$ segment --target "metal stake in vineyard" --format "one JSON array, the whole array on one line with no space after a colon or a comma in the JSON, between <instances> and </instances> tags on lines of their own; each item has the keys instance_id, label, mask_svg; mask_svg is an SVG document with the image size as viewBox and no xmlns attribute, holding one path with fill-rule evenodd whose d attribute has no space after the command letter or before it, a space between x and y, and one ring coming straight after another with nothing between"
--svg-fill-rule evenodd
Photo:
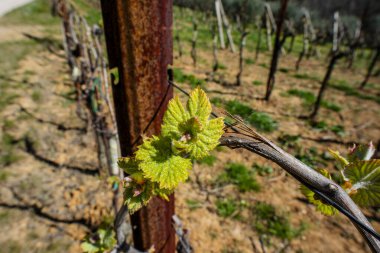
<instances>
[{"instance_id":1,"label":"metal stake in vineyard","mask_svg":"<svg viewBox=\"0 0 380 253\"><path fill-rule=\"evenodd\" d=\"M168 101L172 96L172 90L168 87L167 72L167 65L172 63L172 0L145 0L135 1L113 0L101 0L103 18L110 69L114 75L112 88L122 156L130 156L134 151L146 126L150 126L145 133L146 135L159 134L161 122ZM153 246L156 252L175 253L175 232L171 224L171 219L174 213L174 195L171 195L170 202L157 198L152 199L148 206L143 208L131 216L133 231L134 245L137 249L146 251ZM166 100L152 123L150 123L162 99L167 93Z\"/></svg>"}]
</instances>

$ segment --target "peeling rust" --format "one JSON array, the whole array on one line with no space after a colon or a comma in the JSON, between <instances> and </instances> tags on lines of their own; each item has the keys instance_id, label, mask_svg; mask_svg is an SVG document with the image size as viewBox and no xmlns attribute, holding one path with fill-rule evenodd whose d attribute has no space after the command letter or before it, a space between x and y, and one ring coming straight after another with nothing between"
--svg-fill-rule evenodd
<instances>
[{"instance_id":1,"label":"peeling rust","mask_svg":"<svg viewBox=\"0 0 380 253\"><path fill-rule=\"evenodd\" d=\"M110 69L119 68L119 85L112 85L122 156L132 155L135 149L132 145L140 136L154 114L164 95L168 84L167 79L167 65L172 63L172 0L141 0L137 1L127 0L101 0L102 10ZM174 231L171 225L171 218L174 213L174 195L172 195L169 202L156 198L150 201L149 205L131 217L134 233L134 242L136 249L147 250L153 245L157 252L174 253L175 249L175 242ZM174 95L171 87L163 107L160 111L148 130L147 135L159 134L163 115L168 101Z\"/></svg>"}]
</instances>

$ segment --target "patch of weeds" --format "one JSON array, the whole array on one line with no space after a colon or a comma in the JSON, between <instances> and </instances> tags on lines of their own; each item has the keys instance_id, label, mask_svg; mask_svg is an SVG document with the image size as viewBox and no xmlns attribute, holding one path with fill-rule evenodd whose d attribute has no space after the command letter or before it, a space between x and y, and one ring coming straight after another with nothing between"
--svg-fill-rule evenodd
<instances>
[{"instance_id":1,"label":"patch of weeds","mask_svg":"<svg viewBox=\"0 0 380 253\"><path fill-rule=\"evenodd\" d=\"M226 109L229 113L233 115L237 115L247 120L247 122L257 129L257 130L267 132L271 132L277 129L278 125L278 124L272 117L265 113L259 112L254 111L252 108L236 100L231 100L233 101L228 101L226 104Z\"/></svg>"},{"instance_id":2,"label":"patch of weeds","mask_svg":"<svg viewBox=\"0 0 380 253\"><path fill-rule=\"evenodd\" d=\"M244 60L245 64L250 65L254 64L256 62L254 60L250 58L247 58Z\"/></svg>"},{"instance_id":3,"label":"patch of weeds","mask_svg":"<svg viewBox=\"0 0 380 253\"><path fill-rule=\"evenodd\" d=\"M322 101L321 104L321 106L327 109L331 110L335 112L340 112L342 108L338 105L332 102L326 101Z\"/></svg>"},{"instance_id":4,"label":"patch of weeds","mask_svg":"<svg viewBox=\"0 0 380 253\"><path fill-rule=\"evenodd\" d=\"M258 65L264 68L268 68L268 64L264 63L261 63Z\"/></svg>"},{"instance_id":5,"label":"patch of weeds","mask_svg":"<svg viewBox=\"0 0 380 253\"><path fill-rule=\"evenodd\" d=\"M11 120L5 119L3 123L3 129L5 130L9 130L15 127L15 122Z\"/></svg>"},{"instance_id":6,"label":"patch of weeds","mask_svg":"<svg viewBox=\"0 0 380 253\"><path fill-rule=\"evenodd\" d=\"M283 73L288 73L289 71L289 69L287 68L279 68L278 70Z\"/></svg>"},{"instance_id":7,"label":"patch of weeds","mask_svg":"<svg viewBox=\"0 0 380 253\"><path fill-rule=\"evenodd\" d=\"M330 130L339 136L343 137L345 135L345 131L344 126L340 125L335 125L331 127Z\"/></svg>"},{"instance_id":8,"label":"patch of weeds","mask_svg":"<svg viewBox=\"0 0 380 253\"><path fill-rule=\"evenodd\" d=\"M361 99L368 100L372 100L378 103L380 103L380 97L368 94L364 94L360 92L359 91L358 89L351 86L347 81L343 80L338 80L330 83L330 86L335 89L343 92L347 95L350 96L354 96Z\"/></svg>"},{"instance_id":9,"label":"patch of weeds","mask_svg":"<svg viewBox=\"0 0 380 253\"><path fill-rule=\"evenodd\" d=\"M311 105L315 102L316 99L314 94L311 92L303 90L295 89L291 89L286 92L290 95L298 97L302 99L306 105L310 106Z\"/></svg>"},{"instance_id":10,"label":"patch of weeds","mask_svg":"<svg viewBox=\"0 0 380 253\"><path fill-rule=\"evenodd\" d=\"M5 171L0 171L0 182L3 182L7 180L10 174L9 172Z\"/></svg>"},{"instance_id":11,"label":"patch of weeds","mask_svg":"<svg viewBox=\"0 0 380 253\"><path fill-rule=\"evenodd\" d=\"M284 134L278 137L278 141L282 144L283 147L298 147L299 143L300 137L299 135L294 135Z\"/></svg>"},{"instance_id":12,"label":"patch of weeds","mask_svg":"<svg viewBox=\"0 0 380 253\"><path fill-rule=\"evenodd\" d=\"M224 103L224 100L222 98L218 97L213 97L215 98L210 99L210 102L214 105L218 107L222 107Z\"/></svg>"},{"instance_id":13,"label":"patch of weeds","mask_svg":"<svg viewBox=\"0 0 380 253\"><path fill-rule=\"evenodd\" d=\"M34 41L30 40L21 40L19 41L8 41L0 43L0 50L2 53L2 57L0 57L0 75L6 77L11 77L13 70L17 69L19 61L23 59L29 54L37 49L43 47ZM30 17L27 18L30 19Z\"/></svg>"},{"instance_id":14,"label":"patch of weeds","mask_svg":"<svg viewBox=\"0 0 380 253\"><path fill-rule=\"evenodd\" d=\"M205 164L209 166L213 166L217 159L216 157L212 155L209 155L203 158L203 159L198 161L199 164Z\"/></svg>"},{"instance_id":15,"label":"patch of weeds","mask_svg":"<svg viewBox=\"0 0 380 253\"><path fill-rule=\"evenodd\" d=\"M198 86L203 86L206 84L204 80L201 80L197 78L193 75L191 74L187 74L183 73L181 69L175 68L173 70L173 77L175 82L184 83L188 83L192 88L196 88Z\"/></svg>"},{"instance_id":16,"label":"patch of weeds","mask_svg":"<svg viewBox=\"0 0 380 253\"><path fill-rule=\"evenodd\" d=\"M240 213L242 208L246 206L247 205L243 202L238 202L232 199L218 199L216 202L217 214L222 217L225 218L241 219Z\"/></svg>"},{"instance_id":17,"label":"patch of weeds","mask_svg":"<svg viewBox=\"0 0 380 253\"><path fill-rule=\"evenodd\" d=\"M7 106L11 104L18 98L19 98L19 95L15 94L7 93L3 93L2 95L1 93L0 100L0 111L4 109Z\"/></svg>"},{"instance_id":18,"label":"patch of weeds","mask_svg":"<svg viewBox=\"0 0 380 253\"><path fill-rule=\"evenodd\" d=\"M218 63L218 69L223 70L227 69L227 68L224 64L220 63Z\"/></svg>"},{"instance_id":19,"label":"patch of weeds","mask_svg":"<svg viewBox=\"0 0 380 253\"><path fill-rule=\"evenodd\" d=\"M192 211L198 209L198 208L202 207L202 205L199 201L190 199L186 199L186 203L188 208Z\"/></svg>"},{"instance_id":20,"label":"patch of weeds","mask_svg":"<svg viewBox=\"0 0 380 253\"><path fill-rule=\"evenodd\" d=\"M229 113L233 115L237 115L241 117L246 119L247 118L255 111L250 107L249 106L239 102L240 101L235 100L231 100L226 103L226 109Z\"/></svg>"},{"instance_id":21,"label":"patch of weeds","mask_svg":"<svg viewBox=\"0 0 380 253\"><path fill-rule=\"evenodd\" d=\"M315 167L316 166L321 165L325 166L327 164L321 159L319 158L321 157L318 153L315 147L312 147L308 149L299 149L295 157L307 165L311 167Z\"/></svg>"},{"instance_id":22,"label":"patch of weeds","mask_svg":"<svg viewBox=\"0 0 380 253\"><path fill-rule=\"evenodd\" d=\"M41 92L36 90L35 92L34 90L31 96L32 100L37 103L42 101L42 96Z\"/></svg>"},{"instance_id":23,"label":"patch of weeds","mask_svg":"<svg viewBox=\"0 0 380 253\"><path fill-rule=\"evenodd\" d=\"M271 132L277 129L278 125L277 121L275 121L272 117L265 113L259 112L255 112L248 118L248 122L257 129L266 132Z\"/></svg>"},{"instance_id":24,"label":"patch of weeds","mask_svg":"<svg viewBox=\"0 0 380 253\"><path fill-rule=\"evenodd\" d=\"M7 166L11 165L11 164L16 162L21 159L20 158L20 157L14 153L13 145L15 144L15 141L13 137L8 134L4 134L2 138L1 144L0 161L0 165Z\"/></svg>"},{"instance_id":25,"label":"patch of weeds","mask_svg":"<svg viewBox=\"0 0 380 253\"><path fill-rule=\"evenodd\" d=\"M228 183L226 184L231 183L237 186L237 187L240 192L255 191L257 191L256 192L260 190L260 186L259 184L256 180L254 173L245 166L245 165L237 163L228 163L225 171L220 175L219 176L216 181L219 183L223 184Z\"/></svg>"},{"instance_id":26,"label":"patch of weeds","mask_svg":"<svg viewBox=\"0 0 380 253\"><path fill-rule=\"evenodd\" d=\"M253 170L257 172L260 176L265 176L269 175L273 173L273 168L270 166L261 165L254 163L252 166Z\"/></svg>"},{"instance_id":27,"label":"patch of weeds","mask_svg":"<svg viewBox=\"0 0 380 253\"><path fill-rule=\"evenodd\" d=\"M287 216L279 214L275 207L269 204L262 202L258 202L254 207L252 212L255 216L255 220L253 225L259 234L269 236L273 236L279 238L283 240L287 240L289 241L301 235L306 229L306 225L303 223L298 227L292 226Z\"/></svg>"},{"instance_id":28,"label":"patch of weeds","mask_svg":"<svg viewBox=\"0 0 380 253\"><path fill-rule=\"evenodd\" d=\"M254 80L253 82L252 80L252 84L256 86L264 85L263 84L263 82L258 80Z\"/></svg>"},{"instance_id":29,"label":"patch of weeds","mask_svg":"<svg viewBox=\"0 0 380 253\"><path fill-rule=\"evenodd\" d=\"M8 218L9 218L11 214L10 211L4 210L5 211L1 211L0 214L0 222L8 220Z\"/></svg>"},{"instance_id":30,"label":"patch of weeds","mask_svg":"<svg viewBox=\"0 0 380 253\"><path fill-rule=\"evenodd\" d=\"M294 73L296 74L292 75L294 78L308 80L319 81L319 78L316 76L311 76L305 73Z\"/></svg>"},{"instance_id":31,"label":"patch of weeds","mask_svg":"<svg viewBox=\"0 0 380 253\"><path fill-rule=\"evenodd\" d=\"M310 126L314 129L318 130L319 131L327 131L329 128L328 124L324 121L310 121Z\"/></svg>"}]
</instances>

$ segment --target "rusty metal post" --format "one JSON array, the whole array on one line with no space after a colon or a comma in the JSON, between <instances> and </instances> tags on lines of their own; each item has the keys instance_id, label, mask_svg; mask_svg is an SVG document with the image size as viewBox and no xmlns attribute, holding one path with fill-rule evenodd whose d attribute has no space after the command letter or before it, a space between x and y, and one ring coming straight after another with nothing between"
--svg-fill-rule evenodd
<instances>
[{"instance_id":1,"label":"rusty metal post","mask_svg":"<svg viewBox=\"0 0 380 253\"><path fill-rule=\"evenodd\" d=\"M113 95L122 156L132 155L135 150L134 144L153 116L167 89L167 65L172 63L172 0L101 0L101 4L109 62L110 69L118 68L118 82L112 85ZM172 195L169 203L156 197L150 201L149 205L131 216L133 231L134 244L135 248L146 251L153 245L156 252L175 253L175 233L170 221L174 213L174 195ZM172 90L170 90L163 107L145 134L149 136L153 134L159 134L162 118L168 101L172 96Z\"/></svg>"}]
</instances>

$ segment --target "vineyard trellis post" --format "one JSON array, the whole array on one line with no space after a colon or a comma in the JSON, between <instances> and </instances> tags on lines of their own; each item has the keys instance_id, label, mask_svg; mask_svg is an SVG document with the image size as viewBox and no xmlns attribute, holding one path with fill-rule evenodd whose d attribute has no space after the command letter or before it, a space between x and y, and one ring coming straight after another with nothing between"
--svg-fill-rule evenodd
<instances>
[{"instance_id":1,"label":"vineyard trellis post","mask_svg":"<svg viewBox=\"0 0 380 253\"><path fill-rule=\"evenodd\" d=\"M113 74L112 87L122 157L132 155L145 128L150 124L145 134L150 135L159 133L162 119L168 100L173 96L171 87L163 105L154 120L150 122L168 88L167 71L167 65L172 63L172 0L143 0L139 1L107 0L101 0L101 4L110 69ZM174 195L170 195L170 202L157 198L153 198L148 205L131 216L134 244L135 248L146 251L153 246L156 252L175 253L175 231L171 224L171 219L174 213Z\"/></svg>"}]
</instances>

